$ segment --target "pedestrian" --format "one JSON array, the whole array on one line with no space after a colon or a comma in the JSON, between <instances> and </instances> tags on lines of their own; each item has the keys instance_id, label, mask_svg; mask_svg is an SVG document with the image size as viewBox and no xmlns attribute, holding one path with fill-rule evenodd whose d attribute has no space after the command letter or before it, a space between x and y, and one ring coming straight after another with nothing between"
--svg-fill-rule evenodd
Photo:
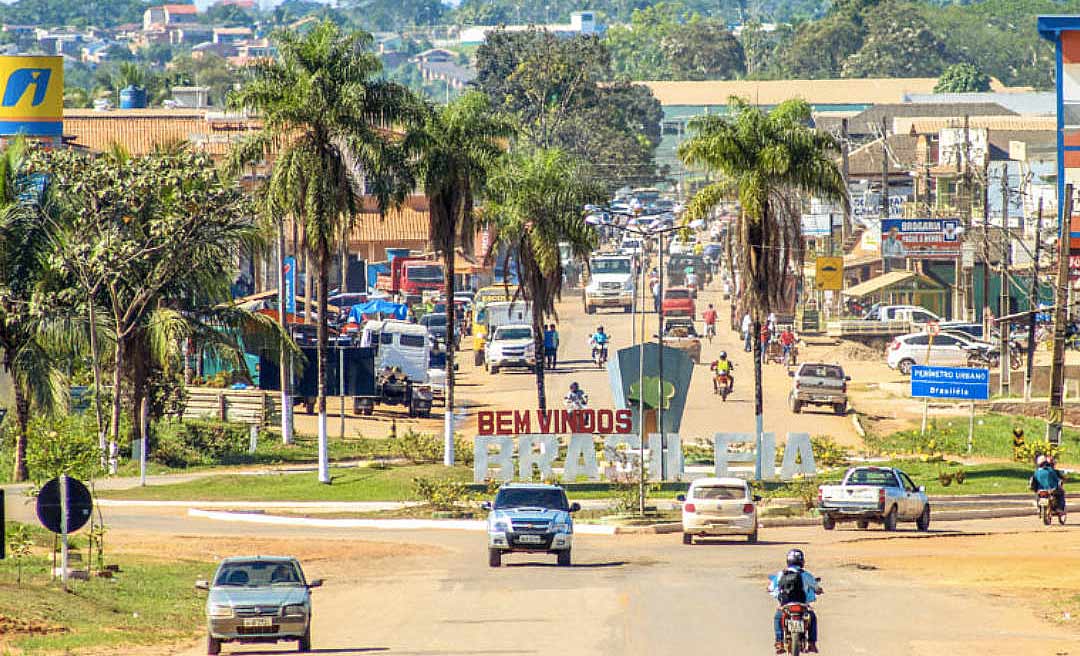
<instances>
[{"instance_id":1,"label":"pedestrian","mask_svg":"<svg viewBox=\"0 0 1080 656\"><path fill-rule=\"evenodd\" d=\"M655 312L659 313L661 312L661 308L660 287L659 280L655 280L652 285L652 293L654 297L654 306Z\"/></svg>"},{"instance_id":2,"label":"pedestrian","mask_svg":"<svg viewBox=\"0 0 1080 656\"><path fill-rule=\"evenodd\" d=\"M545 367L549 369L554 369L556 361L557 335L554 324L545 325L544 334L544 353Z\"/></svg>"},{"instance_id":3,"label":"pedestrian","mask_svg":"<svg viewBox=\"0 0 1080 656\"><path fill-rule=\"evenodd\" d=\"M767 361L766 355L772 336L768 323L762 325L760 338L761 344L761 360L764 365Z\"/></svg>"},{"instance_id":4,"label":"pedestrian","mask_svg":"<svg viewBox=\"0 0 1080 656\"><path fill-rule=\"evenodd\" d=\"M741 328L744 342L744 352L752 352L752 323L749 311L743 315Z\"/></svg>"}]
</instances>

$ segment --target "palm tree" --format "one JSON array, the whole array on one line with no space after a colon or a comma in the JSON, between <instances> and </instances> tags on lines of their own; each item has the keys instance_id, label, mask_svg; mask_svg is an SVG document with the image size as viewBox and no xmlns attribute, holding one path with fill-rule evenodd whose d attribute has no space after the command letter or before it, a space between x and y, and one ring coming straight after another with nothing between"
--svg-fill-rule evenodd
<instances>
[{"instance_id":1,"label":"palm tree","mask_svg":"<svg viewBox=\"0 0 1080 656\"><path fill-rule=\"evenodd\" d=\"M581 163L559 149L539 149L528 153L514 153L493 173L489 182L489 202L485 209L485 219L494 229L494 246L504 246L508 252L517 256L521 286L519 290L532 304L532 319L536 360L535 370L539 409L546 410L543 359L543 321L546 316L555 314L555 302L561 295L563 273L559 243L568 243L574 257L585 258L596 246L596 233L584 220L583 206L600 198L603 191L583 175Z\"/></svg>"},{"instance_id":2,"label":"palm tree","mask_svg":"<svg viewBox=\"0 0 1080 656\"><path fill-rule=\"evenodd\" d=\"M700 190L688 204L686 220L702 218L723 198L738 198L741 208L737 231L738 264L742 274L742 306L751 313L754 333L756 430L760 440L763 412L760 332L762 320L781 304L786 290L784 282L792 270L801 271L802 249L799 200L802 195L811 195L824 200L840 202L847 210L849 199L841 172L831 155L839 146L832 136L809 127L810 106L803 100L787 100L767 113L734 96L730 101L728 116L704 116L691 122L690 127L693 136L679 147L679 156L686 165L702 167L719 177L718 181Z\"/></svg>"},{"instance_id":3,"label":"palm tree","mask_svg":"<svg viewBox=\"0 0 1080 656\"><path fill-rule=\"evenodd\" d=\"M455 399L455 316L453 296L455 275L455 252L459 245L466 252L472 252L476 216L474 212L475 197L483 193L488 176L503 152L503 144L513 135L514 129L502 116L494 113L487 95L472 90L440 110L430 112L419 135L419 176L429 201L430 213L430 238L436 249L442 253L447 294L447 334L445 451L444 460L448 465L453 463L452 417Z\"/></svg>"},{"instance_id":4,"label":"palm tree","mask_svg":"<svg viewBox=\"0 0 1080 656\"><path fill-rule=\"evenodd\" d=\"M11 376L15 406L15 452L13 477L15 481L27 481L28 473L26 456L31 407L43 413L51 412L63 401L63 381L55 359L43 339L42 324L47 320L40 307L35 307L34 293L47 274L47 236L37 219L37 211L23 200L27 190L24 165L25 145L22 141L15 141L0 152L0 262L4 263L0 270L0 349L3 355L0 365Z\"/></svg>"},{"instance_id":5,"label":"palm tree","mask_svg":"<svg viewBox=\"0 0 1080 656\"><path fill-rule=\"evenodd\" d=\"M231 106L260 112L264 128L242 147L247 155L274 153L275 161L267 192L270 205L299 221L318 262L318 351L319 481L330 484L327 448L326 404L327 300L330 260L336 237L342 233L342 222L356 213L358 196L364 192L375 197L381 212L402 201L413 185L404 147L389 134L389 127L417 118L418 101L404 86L379 78L382 63L371 50L372 36L362 32L343 34L336 25L326 20L303 35L278 30L273 36L280 57L257 64L247 85L230 98Z\"/></svg>"}]
</instances>

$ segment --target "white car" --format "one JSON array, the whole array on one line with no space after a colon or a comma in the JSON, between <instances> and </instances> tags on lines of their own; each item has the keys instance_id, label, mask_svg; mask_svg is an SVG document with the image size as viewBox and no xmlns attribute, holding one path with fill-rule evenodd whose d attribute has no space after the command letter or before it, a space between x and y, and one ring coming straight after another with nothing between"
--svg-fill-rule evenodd
<instances>
[{"instance_id":1,"label":"white car","mask_svg":"<svg viewBox=\"0 0 1080 656\"><path fill-rule=\"evenodd\" d=\"M485 367L491 374L497 374L500 369L513 366L532 369L536 364L535 345L533 335L532 326L527 324L506 324L496 328L485 349Z\"/></svg>"},{"instance_id":2,"label":"white car","mask_svg":"<svg viewBox=\"0 0 1080 656\"><path fill-rule=\"evenodd\" d=\"M758 537L757 503L761 497L754 496L747 482L738 478L703 478L693 481L686 495L679 495L678 500L683 502L682 515L683 544L693 544L694 537L723 536L746 536L749 543L756 542Z\"/></svg>"},{"instance_id":3,"label":"white car","mask_svg":"<svg viewBox=\"0 0 1080 656\"><path fill-rule=\"evenodd\" d=\"M990 344L975 340L964 334L955 332L943 332L934 337L930 346L930 335L924 332L899 336L894 339L887 352L887 363L890 368L895 369L904 375L910 375L912 367L916 365L955 366L968 366L969 350L973 348L991 348Z\"/></svg>"}]
</instances>

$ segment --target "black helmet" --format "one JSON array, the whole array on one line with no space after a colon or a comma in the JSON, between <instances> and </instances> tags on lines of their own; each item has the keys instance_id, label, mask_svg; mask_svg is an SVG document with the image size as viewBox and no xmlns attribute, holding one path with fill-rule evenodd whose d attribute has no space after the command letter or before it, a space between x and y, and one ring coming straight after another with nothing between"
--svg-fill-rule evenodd
<instances>
[{"instance_id":1,"label":"black helmet","mask_svg":"<svg viewBox=\"0 0 1080 656\"><path fill-rule=\"evenodd\" d=\"M792 549L787 553L786 560L788 566L792 566L803 567L805 562L804 553L799 549Z\"/></svg>"},{"instance_id":2,"label":"black helmet","mask_svg":"<svg viewBox=\"0 0 1080 656\"><path fill-rule=\"evenodd\" d=\"M577 382L571 382L570 387L571 391L576 391L580 388Z\"/></svg>"},{"instance_id":3,"label":"black helmet","mask_svg":"<svg viewBox=\"0 0 1080 656\"><path fill-rule=\"evenodd\" d=\"M726 351L721 351L719 355L719 358L722 359L722 360L727 358L727 354Z\"/></svg>"},{"instance_id":4,"label":"black helmet","mask_svg":"<svg viewBox=\"0 0 1080 656\"><path fill-rule=\"evenodd\" d=\"M601 324L599 327L598 325L597 331L602 333L603 331L604 333L604 328Z\"/></svg>"}]
</instances>

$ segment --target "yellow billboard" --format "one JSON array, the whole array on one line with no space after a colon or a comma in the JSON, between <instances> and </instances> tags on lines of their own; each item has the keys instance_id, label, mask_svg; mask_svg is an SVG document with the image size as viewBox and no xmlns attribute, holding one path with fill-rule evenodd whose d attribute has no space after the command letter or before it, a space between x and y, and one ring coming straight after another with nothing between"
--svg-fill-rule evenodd
<instances>
[{"instance_id":1,"label":"yellow billboard","mask_svg":"<svg viewBox=\"0 0 1080 656\"><path fill-rule=\"evenodd\" d=\"M64 84L63 75L63 59L59 56L0 56L0 136L23 134L30 136L62 136L62 128Z\"/></svg>"},{"instance_id":2,"label":"yellow billboard","mask_svg":"<svg viewBox=\"0 0 1080 656\"><path fill-rule=\"evenodd\" d=\"M816 262L815 287L819 290L824 290L839 291L843 289L843 257L817 257Z\"/></svg>"}]
</instances>

